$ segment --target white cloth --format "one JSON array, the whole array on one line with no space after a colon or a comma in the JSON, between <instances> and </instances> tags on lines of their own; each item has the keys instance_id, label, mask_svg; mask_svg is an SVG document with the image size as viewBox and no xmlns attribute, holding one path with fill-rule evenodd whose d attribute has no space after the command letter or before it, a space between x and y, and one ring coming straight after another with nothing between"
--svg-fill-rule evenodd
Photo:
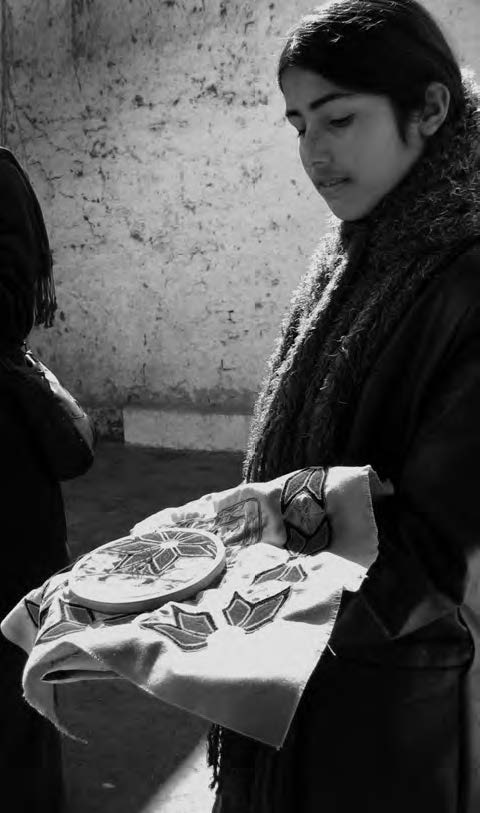
<instances>
[{"instance_id":1,"label":"white cloth","mask_svg":"<svg viewBox=\"0 0 480 813\"><path fill-rule=\"evenodd\" d=\"M227 548L227 568L218 583L186 602L170 602L153 611L128 616L106 614L82 606L68 591L68 572L54 575L44 585L28 594L1 623L2 634L29 652L23 680L26 700L63 730L54 705L53 684L85 679L124 678L168 703L276 747L282 745L306 683L327 644L336 617L343 589L357 590L376 555L378 539L371 502L389 492L370 468L338 467L325 472L319 468L301 470L266 483L243 484L227 491L207 495L179 508L164 509L137 524L130 533L135 539L166 526L201 527L218 534Z\"/></svg>"}]
</instances>

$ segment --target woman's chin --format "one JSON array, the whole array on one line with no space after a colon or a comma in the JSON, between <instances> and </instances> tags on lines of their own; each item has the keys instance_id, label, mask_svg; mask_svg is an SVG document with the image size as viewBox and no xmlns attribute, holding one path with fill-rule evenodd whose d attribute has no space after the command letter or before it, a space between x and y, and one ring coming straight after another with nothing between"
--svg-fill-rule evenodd
<instances>
[{"instance_id":1,"label":"woman's chin","mask_svg":"<svg viewBox=\"0 0 480 813\"><path fill-rule=\"evenodd\" d=\"M360 204L358 202L348 201L329 201L325 200L325 202L334 216L343 221L350 222L360 220L364 218L375 208L375 204L370 205L366 203Z\"/></svg>"}]
</instances>

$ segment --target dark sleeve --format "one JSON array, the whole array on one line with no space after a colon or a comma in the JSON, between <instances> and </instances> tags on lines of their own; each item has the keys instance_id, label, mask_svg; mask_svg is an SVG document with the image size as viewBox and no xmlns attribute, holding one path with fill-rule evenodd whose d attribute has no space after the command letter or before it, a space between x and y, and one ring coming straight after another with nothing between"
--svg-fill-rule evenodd
<instances>
[{"instance_id":1,"label":"dark sleeve","mask_svg":"<svg viewBox=\"0 0 480 813\"><path fill-rule=\"evenodd\" d=\"M2 618L26 592L39 585L55 571L65 566L67 562L65 517L60 485L51 477L18 415L16 407L1 399L0 404L0 433L2 474L0 492L0 505L2 521L1 544L2 567L1 571L0 614Z\"/></svg>"},{"instance_id":2,"label":"dark sleeve","mask_svg":"<svg viewBox=\"0 0 480 813\"><path fill-rule=\"evenodd\" d=\"M40 262L39 249L29 195L22 177L15 165L0 157L0 341L23 341L33 327L34 311L35 287Z\"/></svg>"},{"instance_id":3,"label":"dark sleeve","mask_svg":"<svg viewBox=\"0 0 480 813\"><path fill-rule=\"evenodd\" d=\"M418 428L407 454L392 497L379 504L376 513L379 536L379 553L361 589L362 599L388 638L399 637L421 628L463 604L480 611L480 308L472 308L463 323L455 343L456 349L440 371L429 391Z\"/></svg>"}]
</instances>

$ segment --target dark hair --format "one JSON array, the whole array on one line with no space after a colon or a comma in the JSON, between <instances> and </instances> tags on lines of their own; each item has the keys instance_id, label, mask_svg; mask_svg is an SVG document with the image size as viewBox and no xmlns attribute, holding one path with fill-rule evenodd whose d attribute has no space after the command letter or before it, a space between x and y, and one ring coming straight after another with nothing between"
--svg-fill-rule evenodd
<instances>
[{"instance_id":1,"label":"dark hair","mask_svg":"<svg viewBox=\"0 0 480 813\"><path fill-rule=\"evenodd\" d=\"M280 85L283 72L290 67L298 67L310 70L341 86L354 91L388 96L394 109L401 135L405 138L407 123L413 113L423 108L426 88L433 81L441 82L449 89L451 98L447 120L453 120L461 114L465 103L460 67L439 26L427 10L415 0L332 0L303 17L289 33L278 63L278 81Z\"/></svg>"}]
</instances>

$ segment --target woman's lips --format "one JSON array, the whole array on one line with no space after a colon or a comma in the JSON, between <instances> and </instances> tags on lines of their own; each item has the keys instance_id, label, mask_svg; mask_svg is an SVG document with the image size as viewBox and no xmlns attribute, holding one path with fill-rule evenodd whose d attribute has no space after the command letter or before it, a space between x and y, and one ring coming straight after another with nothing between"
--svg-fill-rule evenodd
<instances>
[{"instance_id":1,"label":"woman's lips","mask_svg":"<svg viewBox=\"0 0 480 813\"><path fill-rule=\"evenodd\" d=\"M318 187L324 189L333 189L347 182L349 180L346 178L333 178L328 180L317 180L315 184Z\"/></svg>"},{"instance_id":2,"label":"woman's lips","mask_svg":"<svg viewBox=\"0 0 480 813\"><path fill-rule=\"evenodd\" d=\"M336 198L344 193L346 186L350 183L350 179L346 178L336 178L326 181L315 181L314 184L318 192L327 200Z\"/></svg>"}]
</instances>

